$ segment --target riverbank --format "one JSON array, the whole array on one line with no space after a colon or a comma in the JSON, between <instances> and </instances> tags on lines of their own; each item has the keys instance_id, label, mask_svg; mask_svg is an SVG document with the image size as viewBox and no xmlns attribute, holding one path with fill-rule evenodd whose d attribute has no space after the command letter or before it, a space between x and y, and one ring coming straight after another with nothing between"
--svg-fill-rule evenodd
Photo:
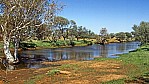
<instances>
[{"instance_id":1,"label":"riverbank","mask_svg":"<svg viewBox=\"0 0 149 84\"><path fill-rule=\"evenodd\" d=\"M144 46L136 50L136 51L121 55L119 58L96 58L95 60L91 61L78 61L70 60L54 62L44 62L43 64L51 66L51 67L44 68L38 69L25 69L10 71L6 72L2 70L0 70L0 82L4 82L12 84L18 83L21 84L46 84L60 84L58 83L65 84L72 84L70 83L77 84L97 84L101 83L106 84L119 84L132 83L143 84L148 83L149 73L149 50L149 46Z\"/></svg>"},{"instance_id":2,"label":"riverbank","mask_svg":"<svg viewBox=\"0 0 149 84\"><path fill-rule=\"evenodd\" d=\"M92 39L90 40L80 40L76 41L78 40L71 42L68 40L60 40L56 42L49 41L35 40L21 42L20 47L18 50L20 52L24 50L38 50L42 49L57 48L67 48L77 46L86 46L91 45L96 43L95 38L94 40ZM0 42L0 57L4 57L3 48L3 42ZM14 48L11 42L10 47L10 51L13 52L14 52Z\"/></svg>"}]
</instances>

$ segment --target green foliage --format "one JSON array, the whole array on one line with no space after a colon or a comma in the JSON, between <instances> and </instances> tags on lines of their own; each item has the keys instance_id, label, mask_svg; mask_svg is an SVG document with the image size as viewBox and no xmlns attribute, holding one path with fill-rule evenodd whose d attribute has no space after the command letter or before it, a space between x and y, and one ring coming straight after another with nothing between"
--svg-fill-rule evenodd
<instances>
[{"instance_id":1,"label":"green foliage","mask_svg":"<svg viewBox=\"0 0 149 84\"><path fill-rule=\"evenodd\" d=\"M30 42L26 42L24 43L34 44L38 47L46 47L44 48L51 46L50 42L41 41L37 40L33 40Z\"/></svg>"},{"instance_id":2,"label":"green foliage","mask_svg":"<svg viewBox=\"0 0 149 84\"><path fill-rule=\"evenodd\" d=\"M52 76L59 73L60 71L61 70L53 69L55 70L48 71L47 74L48 76Z\"/></svg>"},{"instance_id":3,"label":"green foliage","mask_svg":"<svg viewBox=\"0 0 149 84\"><path fill-rule=\"evenodd\" d=\"M115 34L117 38L121 41L122 41L126 40L127 36L126 36L125 32L120 32Z\"/></svg>"},{"instance_id":4,"label":"green foliage","mask_svg":"<svg viewBox=\"0 0 149 84\"><path fill-rule=\"evenodd\" d=\"M57 41L56 44L56 46L67 46L71 43L68 41Z\"/></svg>"},{"instance_id":5,"label":"green foliage","mask_svg":"<svg viewBox=\"0 0 149 84\"><path fill-rule=\"evenodd\" d=\"M29 48L36 48L37 45L33 43L22 43L24 42L20 43L20 48L26 49Z\"/></svg>"},{"instance_id":6,"label":"green foliage","mask_svg":"<svg viewBox=\"0 0 149 84\"><path fill-rule=\"evenodd\" d=\"M143 43L149 43L149 22L141 22L139 26L135 25L131 28L135 31L133 33L136 39L137 40L138 40Z\"/></svg>"}]
</instances>

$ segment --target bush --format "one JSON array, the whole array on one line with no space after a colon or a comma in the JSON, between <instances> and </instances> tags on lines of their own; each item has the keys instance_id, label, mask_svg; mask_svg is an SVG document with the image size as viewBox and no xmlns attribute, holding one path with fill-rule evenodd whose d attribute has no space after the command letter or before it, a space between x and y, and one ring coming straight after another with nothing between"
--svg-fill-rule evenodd
<instances>
[{"instance_id":1,"label":"bush","mask_svg":"<svg viewBox=\"0 0 149 84\"><path fill-rule=\"evenodd\" d=\"M75 42L71 41L70 44L71 46L75 46L77 44Z\"/></svg>"},{"instance_id":2,"label":"bush","mask_svg":"<svg viewBox=\"0 0 149 84\"><path fill-rule=\"evenodd\" d=\"M20 43L20 46L19 47L24 49L29 48L36 48L37 45L33 43Z\"/></svg>"},{"instance_id":3,"label":"bush","mask_svg":"<svg viewBox=\"0 0 149 84\"><path fill-rule=\"evenodd\" d=\"M55 46L66 46L71 45L70 41L66 40L67 41L60 41L52 42L51 44Z\"/></svg>"},{"instance_id":4,"label":"bush","mask_svg":"<svg viewBox=\"0 0 149 84\"><path fill-rule=\"evenodd\" d=\"M88 41L87 43L88 45L92 45L93 44L92 41Z\"/></svg>"}]
</instances>

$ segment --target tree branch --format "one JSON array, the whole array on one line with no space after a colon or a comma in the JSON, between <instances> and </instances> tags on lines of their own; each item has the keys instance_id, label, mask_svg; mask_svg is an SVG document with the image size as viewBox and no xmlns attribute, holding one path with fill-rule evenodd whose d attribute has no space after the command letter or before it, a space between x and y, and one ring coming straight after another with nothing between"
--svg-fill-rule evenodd
<instances>
[{"instance_id":1,"label":"tree branch","mask_svg":"<svg viewBox=\"0 0 149 84\"><path fill-rule=\"evenodd\" d=\"M2 32L4 32L4 27L1 25Z\"/></svg>"}]
</instances>

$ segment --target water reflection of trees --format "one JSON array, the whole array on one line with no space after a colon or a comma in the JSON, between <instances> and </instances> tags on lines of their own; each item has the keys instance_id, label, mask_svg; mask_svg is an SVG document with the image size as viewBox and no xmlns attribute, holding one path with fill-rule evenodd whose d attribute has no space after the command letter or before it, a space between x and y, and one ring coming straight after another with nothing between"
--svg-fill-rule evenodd
<instances>
[{"instance_id":1,"label":"water reflection of trees","mask_svg":"<svg viewBox=\"0 0 149 84\"><path fill-rule=\"evenodd\" d=\"M128 44L124 43L120 43L122 44L118 44L116 48L117 51L120 52L125 52L126 48L126 45Z\"/></svg>"},{"instance_id":2,"label":"water reflection of trees","mask_svg":"<svg viewBox=\"0 0 149 84\"><path fill-rule=\"evenodd\" d=\"M76 60L92 60L93 58L93 52L80 52L76 54Z\"/></svg>"},{"instance_id":3,"label":"water reflection of trees","mask_svg":"<svg viewBox=\"0 0 149 84\"><path fill-rule=\"evenodd\" d=\"M92 60L94 55L93 56L93 52L78 52L72 51L74 52L70 52L64 51L66 52L61 52L49 53L49 56L47 57L49 61L52 61L57 60L55 61L62 60Z\"/></svg>"},{"instance_id":4,"label":"water reflection of trees","mask_svg":"<svg viewBox=\"0 0 149 84\"><path fill-rule=\"evenodd\" d=\"M100 48L99 52L100 50L99 55L101 55L103 57L107 57L108 55L108 46L106 45L103 45L99 46Z\"/></svg>"}]
</instances>

